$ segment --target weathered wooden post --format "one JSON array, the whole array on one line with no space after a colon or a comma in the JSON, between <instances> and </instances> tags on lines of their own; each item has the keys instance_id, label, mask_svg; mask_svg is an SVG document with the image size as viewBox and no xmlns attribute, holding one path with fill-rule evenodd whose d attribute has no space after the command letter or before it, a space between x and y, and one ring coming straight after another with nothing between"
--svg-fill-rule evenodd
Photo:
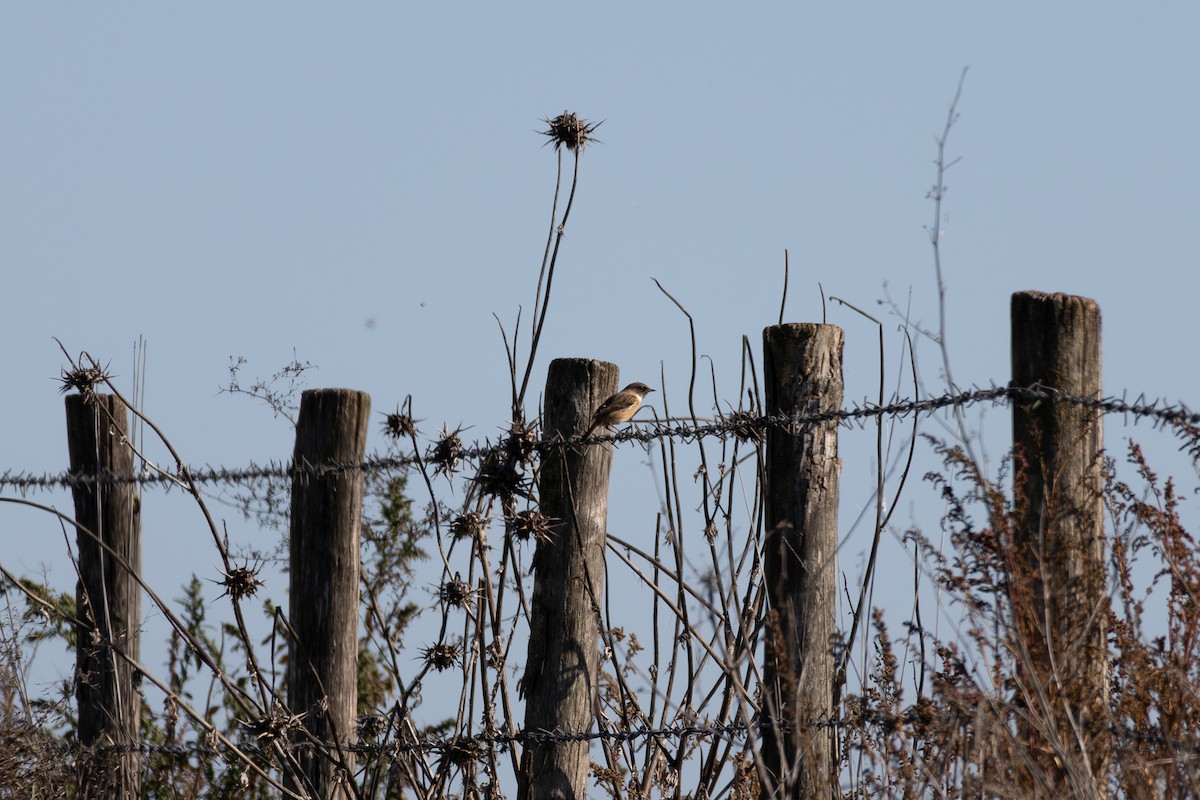
<instances>
[{"instance_id":1,"label":"weathered wooden post","mask_svg":"<svg viewBox=\"0 0 1200 800\"><path fill-rule=\"evenodd\" d=\"M77 533L79 580L77 587L77 616L85 622L77 628L76 696L79 710L78 739L83 748L77 764L81 797L125 800L140 797L141 779L139 753L104 748L135 748L140 742L140 694L132 667L114 651L121 651L136 661L140 656L141 598L139 586L127 568L140 571L141 557L140 499L134 477L134 453L125 440L129 433L128 410L116 396L75 394L65 397L70 470L74 476L96 478L72 486L76 521L101 540L81 531Z\"/></svg>"},{"instance_id":2,"label":"weathered wooden post","mask_svg":"<svg viewBox=\"0 0 1200 800\"><path fill-rule=\"evenodd\" d=\"M838 457L837 419L785 427L772 426L767 433L764 565L769 607L763 699L763 759L774 782L772 797L827 798L834 794L833 682L834 676L833 640L836 603L836 562L840 461ZM795 322L766 328L763 333L766 407L767 414L807 416L840 410L843 397L842 373L844 333L838 326Z\"/></svg>"},{"instance_id":3,"label":"weathered wooden post","mask_svg":"<svg viewBox=\"0 0 1200 800\"><path fill-rule=\"evenodd\" d=\"M552 537L538 542L533 561L534 577L528 655L522 686L526 697L525 732L583 733L592 728L598 685L599 653L598 640L599 602L604 588L604 550L606 539L607 495L612 456L612 446L590 445L555 448L544 451L539 476L540 511L551 523ZM550 364L544 403L544 439L582 436L596 407L617 388L618 368L611 363L582 359L556 359ZM586 798L590 760L588 741L578 742L527 742L523 749L517 796L522 800L546 798Z\"/></svg>"},{"instance_id":4,"label":"weathered wooden post","mask_svg":"<svg viewBox=\"0 0 1200 800\"><path fill-rule=\"evenodd\" d=\"M303 724L319 741L345 744L356 739L358 628L360 564L359 542L364 484L363 470L351 466L363 462L370 411L370 397L365 393L343 389L306 390L302 395L293 460L296 470L292 483L289 618L296 636L288 661L288 703L293 714L307 713ZM304 748L296 752L317 798L346 798L354 796L348 785L353 779L354 754L346 749L331 748L325 754Z\"/></svg>"},{"instance_id":5,"label":"weathered wooden post","mask_svg":"<svg viewBox=\"0 0 1200 800\"><path fill-rule=\"evenodd\" d=\"M1095 797L1105 793L1108 752L1106 616L1110 607L1106 590L1102 489L1102 416L1098 409L1079 404L1017 398L1013 401L1013 433L1016 465L1014 488L1017 521L1015 543L1026 573L1016 576L1012 593L1017 636L1029 655L1023 691L1027 713L1039 720L1028 728L1046 750L1046 761L1060 771L1081 763L1090 766ZM1034 388L1095 401L1101 398L1101 317L1098 305L1087 297L1026 291L1011 296L1013 387Z\"/></svg>"}]
</instances>

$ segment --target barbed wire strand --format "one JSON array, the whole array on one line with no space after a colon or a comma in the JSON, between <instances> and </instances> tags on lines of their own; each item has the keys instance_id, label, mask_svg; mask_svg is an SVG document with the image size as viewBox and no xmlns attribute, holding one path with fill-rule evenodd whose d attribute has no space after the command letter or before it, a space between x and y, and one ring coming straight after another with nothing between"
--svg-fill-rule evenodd
<instances>
[{"instance_id":1,"label":"barbed wire strand","mask_svg":"<svg viewBox=\"0 0 1200 800\"><path fill-rule=\"evenodd\" d=\"M773 427L786 427L834 420L848 424L885 416L899 417L932 412L949 407L990 402L997 404L1014 400L1063 403L1097 410L1104 414L1123 414L1139 419L1151 419L1156 427L1171 426L1190 437L1200 436L1200 415L1183 404L1169 404L1162 400L1129 402L1123 397L1094 398L1065 395L1049 389L996 386L918 400L906 400L882 406L866 405L804 416L732 414L709 424L695 426L661 424L630 429L606 436L536 442L533 448L542 451L586 443L638 441L644 443L663 438L695 440L710 436L738 436L744 438ZM187 477L198 485L243 484L303 476L320 477L358 470L370 473L381 473L410 467L430 458L428 454L419 458L415 455L373 456L360 462L315 465L273 461L233 468L207 465L202 467L180 466L176 472L146 469L134 477L100 474L5 472L0 475L0 490L11 488L21 491L67 488L83 485L136 483L145 486L174 486ZM463 461L477 460L502 451L506 445L504 439L496 443L486 440L458 450L456 455Z\"/></svg>"},{"instance_id":2,"label":"barbed wire strand","mask_svg":"<svg viewBox=\"0 0 1200 800\"><path fill-rule=\"evenodd\" d=\"M691 737L727 737L733 739L745 738L749 732L743 723L678 725L655 728L646 727L590 732L536 731L468 735L448 738L426 737L414 742L359 742L340 745L341 749L361 755L395 757L410 753L466 753L484 747L503 747L513 744L570 743L600 741L622 743L642 739L664 740ZM198 742L189 744L165 745L142 743L132 745L104 744L88 747L73 743L64 744L59 748L65 752L136 753L144 755L167 755L181 758L200 757L214 758L226 755L229 751ZM1200 754L1200 740L1185 740L1116 725L1107 725L1106 731L1119 740L1129 743L1165 746L1177 752ZM270 755L279 744L292 751L316 749L335 750L339 744L309 741L290 743L276 741L269 746L242 746L243 752ZM831 720L813 723L812 729L839 728L873 722L890 725L896 722L893 717L873 719Z\"/></svg>"}]
</instances>

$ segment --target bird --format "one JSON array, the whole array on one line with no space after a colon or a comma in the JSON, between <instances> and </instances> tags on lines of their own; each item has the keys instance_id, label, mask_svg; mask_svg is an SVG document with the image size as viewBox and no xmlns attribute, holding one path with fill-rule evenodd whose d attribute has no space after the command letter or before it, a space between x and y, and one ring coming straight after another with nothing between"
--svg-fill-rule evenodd
<instances>
[{"instance_id":1,"label":"bird","mask_svg":"<svg viewBox=\"0 0 1200 800\"><path fill-rule=\"evenodd\" d=\"M609 427L627 421L633 417L645 396L655 390L640 382L633 382L620 391L610 396L600 404L593 414L590 425L582 438L587 438L597 427Z\"/></svg>"}]
</instances>

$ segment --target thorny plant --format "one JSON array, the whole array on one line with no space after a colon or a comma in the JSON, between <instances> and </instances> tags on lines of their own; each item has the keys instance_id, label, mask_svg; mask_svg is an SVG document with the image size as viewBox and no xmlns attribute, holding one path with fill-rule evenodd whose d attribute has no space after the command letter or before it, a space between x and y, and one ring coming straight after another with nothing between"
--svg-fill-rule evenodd
<instances>
[{"instance_id":1,"label":"thorny plant","mask_svg":"<svg viewBox=\"0 0 1200 800\"><path fill-rule=\"evenodd\" d=\"M512 424L500 441L472 449L454 428L425 439L408 397L381 421L393 461L365 472L368 498L363 517L357 769L345 786L352 797L501 797L512 786L522 748L537 737L592 740L592 793L617 797L765 797L773 790L761 756L763 642L778 624L767 609L763 578L764 404L750 342L744 338L737 405L721 404L713 365L703 393L693 317L661 284L664 297L687 318L693 351L685 413L672 417L673 396L662 390L661 415L700 426L704 404L727 426L708 439L659 429L646 451L663 499L645 537L608 536L607 585L621 588L596 599L602 658L594 723L588 731L522 732L521 677L529 617L532 554L556 529L538 503L539 427L525 412L526 398L584 148L597 126L566 113L547 122L560 166L526 350L519 350L520 316L510 338L501 327L511 378ZM1128 452L1138 481L1124 482L1111 467L1105 497L1112 543L1109 569L1117 598L1108 624L1112 679L1103 717L1087 721L1112 733L1108 771L1083 783L1084 768L1053 770L1030 746L1031 739L1057 729L1057 708L1041 703L1023 660L1038 647L1034 630L1013 624L1027 586L1016 575L1011 557L1016 513L1007 499L1008 464L989 477L960 439L970 437L958 410L955 443L928 440L943 463L925 482L942 497L949 556L916 526L905 534L921 575L938 586L941 606L962 613L950 639L939 639L916 616L898 653L884 614L871 606L871 570L848 596L851 624L829 647L838 660L840 700L828 725L839 739L838 792L842 797L1091 795L1106 786L1133 797L1182 796L1197 791L1196 748L1200 561L1179 514L1183 496L1172 480L1160 481L1134 444ZM264 554L233 553L203 494L164 435L140 410L126 403L170 452L171 466L145 465L191 497L219 555L223 613L206 601L199 577L170 605L137 575L141 590L171 626L165 677L148 665L135 665L163 699L161 708L143 704L141 780L147 797L285 797L284 775L304 786L292 738L306 709L288 709L281 679L289 648L285 614L268 599L258 607L274 633L252 640L246 623ZM0 786L35 786L43 796L78 797L63 752L72 753L71 687L45 698L32 697L24 677L27 658L48 639L71 643L84 614L69 595L6 572L0 739L34 758L0 760ZM916 430L886 429L881 416L876 433L872 555L886 529L917 444ZM66 369L63 383L76 391L120 394L101 365L83 356ZM250 484L248 509L277 519L286 507L288 485ZM564 213L558 215L564 148L575 160ZM1087 756L1058 741L1054 757L1071 765ZM1139 583L1135 566L1148 558L1157 563L1152 581ZM1165 608L1166 625L1146 624L1148 609ZM337 756L329 743L301 741L299 746ZM585 446L631 439L615 433ZM271 391L271 382L258 381L250 394ZM1183 431L1194 456L1200 437ZM857 661L858 642L871 657Z\"/></svg>"}]
</instances>

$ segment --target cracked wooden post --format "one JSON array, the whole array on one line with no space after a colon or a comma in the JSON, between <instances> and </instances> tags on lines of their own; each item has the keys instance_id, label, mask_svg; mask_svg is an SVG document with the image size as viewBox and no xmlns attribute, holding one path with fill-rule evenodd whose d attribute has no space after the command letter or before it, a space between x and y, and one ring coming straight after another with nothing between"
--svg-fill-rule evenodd
<instances>
[{"instance_id":1,"label":"cracked wooden post","mask_svg":"<svg viewBox=\"0 0 1200 800\"><path fill-rule=\"evenodd\" d=\"M603 594L608 484L612 458L611 445L593 445L549 449L543 452L539 475L540 512L550 521L551 538L538 541L533 561L534 581L526 671L521 683L526 702L524 731L588 732L593 726L598 687L599 651L599 603ZM587 429L593 411L616 389L619 370L614 364L586 359L556 359L550 364L544 403L544 439L579 437ZM519 800L550 798L586 798L590 761L588 741L576 742L526 742L517 783Z\"/></svg>"},{"instance_id":2,"label":"cracked wooden post","mask_svg":"<svg viewBox=\"0 0 1200 800\"><path fill-rule=\"evenodd\" d=\"M762 749L765 765L774 783L772 797L829 798L835 794L834 727L824 724L833 721L834 656L832 651L836 603L836 562L840 461L838 457L838 422L830 420L799 425L791 429L773 426L767 432L764 567L769 606L764 671ZM763 333L766 404L767 414L808 416L841 409L843 395L842 365L844 333L838 326L795 322L766 328Z\"/></svg>"},{"instance_id":3,"label":"cracked wooden post","mask_svg":"<svg viewBox=\"0 0 1200 800\"><path fill-rule=\"evenodd\" d=\"M302 723L319 741L343 744L356 740L359 587L360 575L359 537L362 514L364 475L360 468L335 469L324 475L301 471L328 465L359 464L363 462L371 399L366 393L344 389L319 389L303 391L297 427L293 463L298 469L292 484L291 514L289 620L295 635L288 661L288 704L292 714L307 714ZM318 798L348 798L353 796L354 753L333 747L324 753L301 749L295 753L311 786L299 788L289 776L287 788L309 792Z\"/></svg>"},{"instance_id":4,"label":"cracked wooden post","mask_svg":"<svg viewBox=\"0 0 1200 800\"><path fill-rule=\"evenodd\" d=\"M1108 750L1106 617L1110 608L1105 584L1105 551L1102 490L1102 415L1098 409L1075 403L1015 399L1013 403L1013 434L1015 458L1014 501L1018 523L1013 538L1026 573L1015 575L1011 595L1020 653L1024 651L1018 701L1028 716L1026 730L1037 759L1067 780L1066 770L1087 766L1096 797L1106 794ZM1094 401L1101 398L1101 317L1098 305L1087 297L1026 291L1011 296L1013 387L1037 388Z\"/></svg>"},{"instance_id":5,"label":"cracked wooden post","mask_svg":"<svg viewBox=\"0 0 1200 800\"><path fill-rule=\"evenodd\" d=\"M134 453L125 441L129 433L128 410L118 396L73 394L65 398L71 475L126 479L119 482L78 483L72 487L76 521L94 535L77 530L79 577L77 588L77 616L86 623L77 627L76 695L79 713L78 740L85 749L77 760L80 797L131 800L141 795L140 754L86 749L101 746L131 747L140 744L140 680L129 663L114 651L120 651L136 661L140 659L141 592L130 571L140 572L141 558L140 496L134 478Z\"/></svg>"}]
</instances>

